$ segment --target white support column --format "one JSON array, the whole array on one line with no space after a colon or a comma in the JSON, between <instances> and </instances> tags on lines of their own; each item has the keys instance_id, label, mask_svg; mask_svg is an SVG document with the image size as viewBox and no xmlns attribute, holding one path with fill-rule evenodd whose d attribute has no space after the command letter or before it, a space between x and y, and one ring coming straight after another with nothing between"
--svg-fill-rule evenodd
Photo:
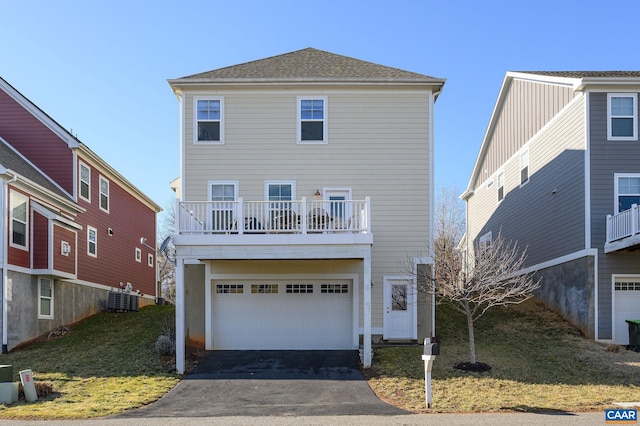
<instances>
[{"instance_id":1,"label":"white support column","mask_svg":"<svg viewBox=\"0 0 640 426\"><path fill-rule=\"evenodd\" d=\"M213 349L213 340L212 313L212 272L211 274L212 266L211 261L207 261L209 262L205 262L205 281L204 285L205 293L205 349L209 350Z\"/></svg>"},{"instance_id":2,"label":"white support column","mask_svg":"<svg viewBox=\"0 0 640 426\"><path fill-rule=\"evenodd\" d=\"M184 291L184 258L178 257L176 260L176 268L175 272L176 276L176 322L176 370L179 374L183 374L185 370L185 310L184 306L185 302Z\"/></svg>"},{"instance_id":3,"label":"white support column","mask_svg":"<svg viewBox=\"0 0 640 426\"><path fill-rule=\"evenodd\" d=\"M370 367L372 362L371 314L371 282L372 278L371 271L371 254L370 250L365 256L363 260L363 278L364 282L363 301L363 322L364 320L363 329L364 327L363 336L363 358L362 360L364 368Z\"/></svg>"}]
</instances>

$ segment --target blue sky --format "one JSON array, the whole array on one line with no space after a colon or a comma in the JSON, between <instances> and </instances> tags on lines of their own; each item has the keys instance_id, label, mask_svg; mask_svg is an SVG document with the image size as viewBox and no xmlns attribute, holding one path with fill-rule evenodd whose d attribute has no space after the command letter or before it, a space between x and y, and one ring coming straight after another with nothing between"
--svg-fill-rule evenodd
<instances>
[{"instance_id":1,"label":"blue sky","mask_svg":"<svg viewBox=\"0 0 640 426\"><path fill-rule=\"evenodd\" d=\"M166 80L311 47L402 69L448 79L435 110L436 186L465 189L506 71L515 70L640 70L638 20L640 4L637 0L598 1L590 0L491 1L463 0L333 1L314 2L292 1L206 1L188 0L174 1L0 0L0 76L80 139L161 206L167 207L173 196L168 183L179 175L178 152L178 103Z\"/></svg>"}]
</instances>

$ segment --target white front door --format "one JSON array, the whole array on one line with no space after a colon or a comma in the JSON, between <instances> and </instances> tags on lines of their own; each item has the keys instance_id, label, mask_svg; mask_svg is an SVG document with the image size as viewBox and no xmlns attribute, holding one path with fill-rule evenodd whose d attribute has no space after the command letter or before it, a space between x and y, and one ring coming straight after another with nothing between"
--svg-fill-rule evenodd
<instances>
[{"instance_id":1,"label":"white front door","mask_svg":"<svg viewBox=\"0 0 640 426\"><path fill-rule=\"evenodd\" d=\"M417 312L416 293L410 277L384 277L383 283L384 289L384 295L383 299L384 307L384 317L383 338L387 340L402 339L417 339L417 327L416 316Z\"/></svg>"}]
</instances>

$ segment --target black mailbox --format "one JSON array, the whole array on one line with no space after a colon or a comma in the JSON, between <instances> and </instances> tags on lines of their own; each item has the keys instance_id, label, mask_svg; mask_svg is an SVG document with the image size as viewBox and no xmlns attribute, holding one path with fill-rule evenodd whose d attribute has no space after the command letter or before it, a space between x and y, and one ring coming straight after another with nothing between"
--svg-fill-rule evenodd
<instances>
[{"instance_id":1,"label":"black mailbox","mask_svg":"<svg viewBox=\"0 0 640 426\"><path fill-rule=\"evenodd\" d=\"M426 355L440 355L440 347L438 343L425 343L424 346L424 350L423 354Z\"/></svg>"}]
</instances>

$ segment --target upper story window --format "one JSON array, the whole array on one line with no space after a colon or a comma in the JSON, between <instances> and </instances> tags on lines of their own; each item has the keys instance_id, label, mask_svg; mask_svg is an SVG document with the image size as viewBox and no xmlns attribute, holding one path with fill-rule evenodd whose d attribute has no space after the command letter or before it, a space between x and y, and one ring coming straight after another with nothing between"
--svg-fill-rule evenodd
<instances>
[{"instance_id":1,"label":"upper story window","mask_svg":"<svg viewBox=\"0 0 640 426\"><path fill-rule=\"evenodd\" d=\"M87 253L88 255L93 257L97 257L97 229L90 226L88 226L87 229Z\"/></svg>"},{"instance_id":2,"label":"upper story window","mask_svg":"<svg viewBox=\"0 0 640 426\"><path fill-rule=\"evenodd\" d=\"M498 173L497 180L498 201L502 201L504 197L504 171L502 171Z\"/></svg>"},{"instance_id":3,"label":"upper story window","mask_svg":"<svg viewBox=\"0 0 640 426\"><path fill-rule=\"evenodd\" d=\"M630 209L633 204L640 205L640 174L632 175L623 175L615 174L615 187L617 207L616 214Z\"/></svg>"},{"instance_id":4,"label":"upper story window","mask_svg":"<svg viewBox=\"0 0 640 426\"><path fill-rule=\"evenodd\" d=\"M526 150L520 154L520 184L522 185L526 184L529 180L529 150Z\"/></svg>"},{"instance_id":5,"label":"upper story window","mask_svg":"<svg viewBox=\"0 0 640 426\"><path fill-rule=\"evenodd\" d=\"M637 94L633 93L611 93L607 95L608 115L608 140L637 140L637 130L638 126L637 119Z\"/></svg>"},{"instance_id":6,"label":"upper story window","mask_svg":"<svg viewBox=\"0 0 640 426\"><path fill-rule=\"evenodd\" d=\"M195 98L195 104L196 116L194 133L196 143L209 143L220 144L224 143L223 136L223 113L224 103L223 98Z\"/></svg>"},{"instance_id":7,"label":"upper story window","mask_svg":"<svg viewBox=\"0 0 640 426\"><path fill-rule=\"evenodd\" d=\"M10 246L27 249L28 240L27 236L28 224L28 197L15 191L11 191L10 195L11 227L11 239Z\"/></svg>"},{"instance_id":8,"label":"upper story window","mask_svg":"<svg viewBox=\"0 0 640 426\"><path fill-rule=\"evenodd\" d=\"M91 170L88 166L81 162L79 164L80 173L79 184L79 193L80 197L90 203L91 174Z\"/></svg>"},{"instance_id":9,"label":"upper story window","mask_svg":"<svg viewBox=\"0 0 640 426\"><path fill-rule=\"evenodd\" d=\"M297 137L299 143L327 143L327 97L297 97L298 107L297 105L298 114Z\"/></svg>"},{"instance_id":10,"label":"upper story window","mask_svg":"<svg viewBox=\"0 0 640 426\"><path fill-rule=\"evenodd\" d=\"M481 250L484 250L490 247L492 242L492 232L490 231L480 236L478 243Z\"/></svg>"},{"instance_id":11,"label":"upper story window","mask_svg":"<svg viewBox=\"0 0 640 426\"><path fill-rule=\"evenodd\" d=\"M105 177L100 176L100 209L109 212L109 181L104 178Z\"/></svg>"}]
</instances>

